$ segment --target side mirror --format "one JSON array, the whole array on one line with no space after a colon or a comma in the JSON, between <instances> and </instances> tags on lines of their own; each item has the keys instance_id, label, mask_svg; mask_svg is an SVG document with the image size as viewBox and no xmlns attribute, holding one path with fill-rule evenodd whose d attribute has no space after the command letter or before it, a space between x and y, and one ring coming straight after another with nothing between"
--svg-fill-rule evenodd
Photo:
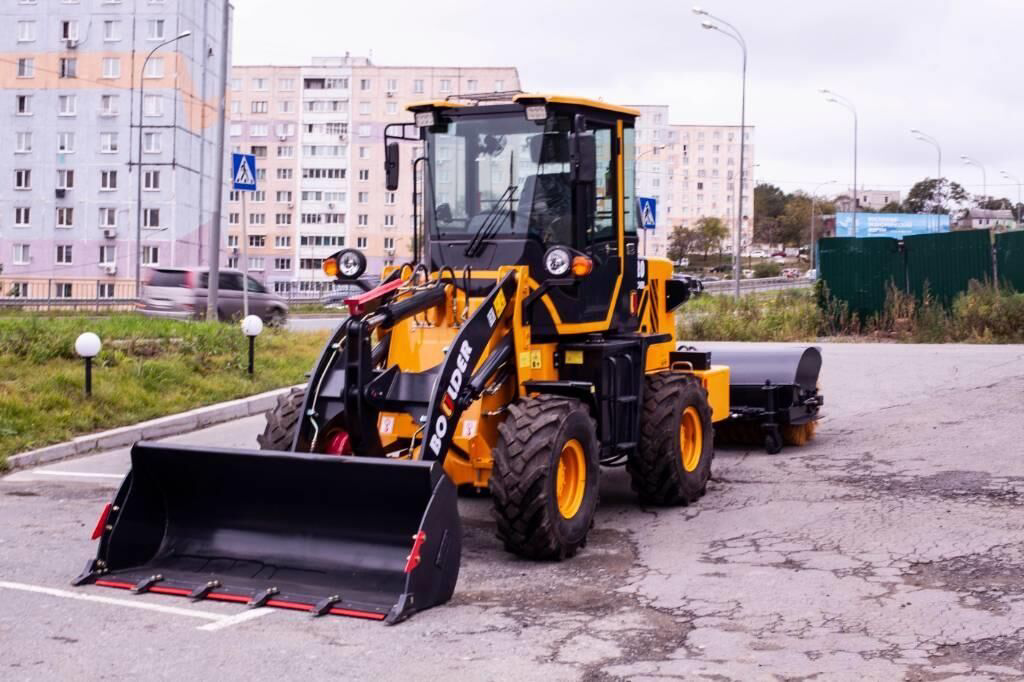
<instances>
[{"instance_id":1,"label":"side mirror","mask_svg":"<svg viewBox=\"0 0 1024 682\"><path fill-rule=\"evenodd\" d=\"M394 191L398 189L400 172L399 161L399 147L398 142L393 141L385 144L385 165L386 189L389 191Z\"/></svg>"},{"instance_id":2,"label":"side mirror","mask_svg":"<svg viewBox=\"0 0 1024 682\"><path fill-rule=\"evenodd\" d=\"M570 135L570 152L571 180L575 183L594 183L596 179L596 141L593 133L575 132Z\"/></svg>"}]
</instances>

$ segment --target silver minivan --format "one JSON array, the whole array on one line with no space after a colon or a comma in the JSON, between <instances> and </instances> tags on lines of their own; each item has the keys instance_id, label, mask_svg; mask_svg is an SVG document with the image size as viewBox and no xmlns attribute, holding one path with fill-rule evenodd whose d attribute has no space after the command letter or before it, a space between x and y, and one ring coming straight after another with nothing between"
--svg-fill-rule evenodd
<instances>
[{"instance_id":1,"label":"silver minivan","mask_svg":"<svg viewBox=\"0 0 1024 682\"><path fill-rule=\"evenodd\" d=\"M138 311L147 316L180 319L204 318L206 313L209 275L207 268L156 268L148 271ZM279 296L268 291L264 285L251 277L247 277L250 314L258 315L268 325L282 325L287 318L289 308L286 302ZM219 271L218 316L220 320L240 319L243 315L243 295L242 284L246 277L241 271L224 269Z\"/></svg>"}]
</instances>

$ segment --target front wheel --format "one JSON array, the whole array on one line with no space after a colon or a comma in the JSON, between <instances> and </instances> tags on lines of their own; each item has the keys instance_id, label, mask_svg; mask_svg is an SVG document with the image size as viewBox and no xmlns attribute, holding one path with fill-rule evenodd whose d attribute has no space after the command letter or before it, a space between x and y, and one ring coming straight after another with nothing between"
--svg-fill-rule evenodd
<instances>
[{"instance_id":1,"label":"front wheel","mask_svg":"<svg viewBox=\"0 0 1024 682\"><path fill-rule=\"evenodd\" d=\"M697 379L691 375L667 372L648 375L646 380L640 439L637 449L626 462L633 489L644 503L663 505L691 504L704 494L710 476L713 453L713 430L711 410L705 390Z\"/></svg>"},{"instance_id":2,"label":"front wheel","mask_svg":"<svg viewBox=\"0 0 1024 682\"><path fill-rule=\"evenodd\" d=\"M494 464L490 479L498 536L508 551L527 558L559 560L573 556L584 546L596 512L600 467L596 425L587 408L577 400L542 394L509 406L509 416L499 428L499 440L493 452Z\"/></svg>"},{"instance_id":3,"label":"front wheel","mask_svg":"<svg viewBox=\"0 0 1024 682\"><path fill-rule=\"evenodd\" d=\"M275 407L265 412L266 424L263 434L257 436L257 441L261 450L290 451L301 415L301 410L306 396L306 386L292 388L286 393L279 396Z\"/></svg>"}]
</instances>

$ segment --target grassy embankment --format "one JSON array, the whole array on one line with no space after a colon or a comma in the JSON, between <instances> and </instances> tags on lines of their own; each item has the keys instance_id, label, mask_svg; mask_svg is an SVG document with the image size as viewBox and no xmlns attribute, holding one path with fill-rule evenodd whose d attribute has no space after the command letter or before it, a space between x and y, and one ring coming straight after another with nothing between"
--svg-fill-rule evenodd
<instances>
[{"instance_id":1,"label":"grassy embankment","mask_svg":"<svg viewBox=\"0 0 1024 682\"><path fill-rule=\"evenodd\" d=\"M49 317L39 314L0 317L0 471L8 455L63 441L79 435L133 423L302 382L326 340L326 333L299 333L267 328L257 340L255 377L247 375L247 342L236 324L206 324L150 319L130 314L99 317L71 316ZM84 362L73 353L75 337L86 330L97 333L104 347L94 362L92 399L84 398Z\"/></svg>"},{"instance_id":2,"label":"grassy embankment","mask_svg":"<svg viewBox=\"0 0 1024 682\"><path fill-rule=\"evenodd\" d=\"M871 340L922 343L1024 343L1024 294L973 283L968 291L958 296L950 308L946 309L927 297L923 302L898 291L890 291L882 314L862 320L848 313L843 305L833 300L819 306L820 295L811 290L788 290L747 295L738 300L726 295L703 296L684 305L678 317L680 338L691 340L766 341L807 341L826 337L850 341Z\"/></svg>"}]
</instances>

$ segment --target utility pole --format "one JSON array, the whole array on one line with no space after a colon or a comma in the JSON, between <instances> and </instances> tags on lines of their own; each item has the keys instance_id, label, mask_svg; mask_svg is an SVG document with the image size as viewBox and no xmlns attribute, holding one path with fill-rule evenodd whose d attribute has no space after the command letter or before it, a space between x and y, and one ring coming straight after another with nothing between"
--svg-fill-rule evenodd
<instances>
[{"instance_id":1,"label":"utility pole","mask_svg":"<svg viewBox=\"0 0 1024 682\"><path fill-rule=\"evenodd\" d=\"M231 7L229 0L224 0L222 15L221 64L221 79L218 95L218 132L217 157L215 163L215 197L210 238L208 261L209 268L206 319L216 321L218 317L219 275L221 232L225 163L226 96L228 77L228 44L230 39Z\"/></svg>"},{"instance_id":2,"label":"utility pole","mask_svg":"<svg viewBox=\"0 0 1024 682\"><path fill-rule=\"evenodd\" d=\"M827 89L823 89L819 92L827 96L826 101L837 104L846 108L850 111L853 117L853 188L852 192L853 208L853 235L857 236L857 223L859 210L858 191L858 129L859 125L857 112L855 107L851 100Z\"/></svg>"}]
</instances>

